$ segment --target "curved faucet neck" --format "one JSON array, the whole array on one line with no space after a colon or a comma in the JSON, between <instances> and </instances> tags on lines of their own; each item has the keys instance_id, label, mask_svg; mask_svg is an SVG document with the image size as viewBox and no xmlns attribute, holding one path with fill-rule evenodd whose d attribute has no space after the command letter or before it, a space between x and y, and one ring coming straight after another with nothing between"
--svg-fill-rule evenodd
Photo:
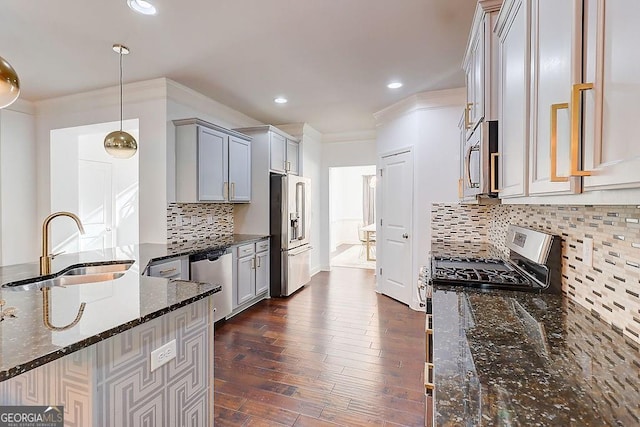
<instances>
[{"instance_id":1,"label":"curved faucet neck","mask_svg":"<svg viewBox=\"0 0 640 427\"><path fill-rule=\"evenodd\" d=\"M50 254L50 241L49 243L50 235L50 225L53 219L60 216L67 216L74 220L81 234L84 234L84 229L80 219L78 216L70 212L64 211L60 211L51 214L44 219L42 227L42 241L40 263L40 275L49 275L51 271L51 261L52 257Z\"/></svg>"}]
</instances>

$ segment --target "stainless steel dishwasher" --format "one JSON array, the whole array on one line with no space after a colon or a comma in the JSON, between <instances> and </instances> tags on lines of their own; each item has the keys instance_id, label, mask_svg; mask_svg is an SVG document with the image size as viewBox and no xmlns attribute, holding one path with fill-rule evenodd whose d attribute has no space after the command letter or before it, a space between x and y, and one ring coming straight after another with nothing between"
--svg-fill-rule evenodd
<instances>
[{"instance_id":1,"label":"stainless steel dishwasher","mask_svg":"<svg viewBox=\"0 0 640 427\"><path fill-rule=\"evenodd\" d=\"M214 320L217 321L224 318L230 314L232 309L232 255L228 249L223 249L209 251L189 256L190 266L190 280L214 284L220 284L222 288L221 292L215 293L213 299L215 309Z\"/></svg>"}]
</instances>

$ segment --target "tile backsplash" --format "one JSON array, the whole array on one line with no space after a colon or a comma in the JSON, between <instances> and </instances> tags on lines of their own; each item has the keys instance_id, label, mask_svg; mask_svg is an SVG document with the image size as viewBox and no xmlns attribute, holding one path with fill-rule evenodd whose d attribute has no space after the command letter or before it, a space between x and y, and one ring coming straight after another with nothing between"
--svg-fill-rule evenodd
<instances>
[{"instance_id":1,"label":"tile backsplash","mask_svg":"<svg viewBox=\"0 0 640 427\"><path fill-rule=\"evenodd\" d=\"M217 204L211 203L169 203L167 209L167 243L173 244L185 241L234 234L233 205L222 203Z\"/></svg>"},{"instance_id":2,"label":"tile backsplash","mask_svg":"<svg viewBox=\"0 0 640 427\"><path fill-rule=\"evenodd\" d=\"M448 204L433 204L432 209L432 233L434 241L463 241L476 242L480 239L495 246L506 254L506 230L509 223L542 230L563 237L563 290L569 298L591 310L593 314L610 323L615 331L640 343L640 206L567 206L545 205L491 205L487 206ZM584 238L594 239L593 267L582 262Z\"/></svg>"}]
</instances>

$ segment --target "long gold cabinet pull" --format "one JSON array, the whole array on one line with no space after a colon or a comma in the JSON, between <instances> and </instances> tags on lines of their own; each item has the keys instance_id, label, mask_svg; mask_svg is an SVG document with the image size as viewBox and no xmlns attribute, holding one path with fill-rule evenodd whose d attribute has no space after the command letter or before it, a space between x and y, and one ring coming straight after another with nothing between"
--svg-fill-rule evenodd
<instances>
[{"instance_id":1,"label":"long gold cabinet pull","mask_svg":"<svg viewBox=\"0 0 640 427\"><path fill-rule=\"evenodd\" d=\"M558 176L557 171L557 150L558 146L557 137L557 122L558 110L570 108L568 103L551 104L550 121L550 182L564 182L568 181L568 177L562 176Z\"/></svg>"},{"instance_id":2,"label":"long gold cabinet pull","mask_svg":"<svg viewBox=\"0 0 640 427\"><path fill-rule=\"evenodd\" d=\"M592 90L594 87L593 83L583 83L573 85L572 89L571 106L571 139L570 143L571 165L570 176L590 176L592 171L585 170L581 170L579 166L580 160L580 121L582 109L581 106L581 99L580 95L582 91L588 90Z\"/></svg>"},{"instance_id":3,"label":"long gold cabinet pull","mask_svg":"<svg viewBox=\"0 0 640 427\"><path fill-rule=\"evenodd\" d=\"M224 182L223 185L223 199L225 200L229 200L229 187L228 182Z\"/></svg>"},{"instance_id":4,"label":"long gold cabinet pull","mask_svg":"<svg viewBox=\"0 0 640 427\"><path fill-rule=\"evenodd\" d=\"M491 171L490 180L491 192L496 193L500 192L497 181L498 180L497 171L497 160L501 153L497 152L495 153L491 153L490 160Z\"/></svg>"},{"instance_id":5,"label":"long gold cabinet pull","mask_svg":"<svg viewBox=\"0 0 640 427\"><path fill-rule=\"evenodd\" d=\"M231 194L230 199L235 199L235 182L231 182L230 186L231 190L230 192Z\"/></svg>"},{"instance_id":6,"label":"long gold cabinet pull","mask_svg":"<svg viewBox=\"0 0 640 427\"><path fill-rule=\"evenodd\" d=\"M464 119L465 121L465 129L467 130L471 128L470 118L470 114L473 103L467 103L465 109Z\"/></svg>"}]
</instances>

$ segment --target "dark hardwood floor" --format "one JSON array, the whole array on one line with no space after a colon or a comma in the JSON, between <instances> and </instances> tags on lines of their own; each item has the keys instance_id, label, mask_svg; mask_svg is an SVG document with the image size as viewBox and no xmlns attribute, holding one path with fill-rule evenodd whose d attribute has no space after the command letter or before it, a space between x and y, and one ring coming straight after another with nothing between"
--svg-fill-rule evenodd
<instances>
[{"instance_id":1,"label":"dark hardwood floor","mask_svg":"<svg viewBox=\"0 0 640 427\"><path fill-rule=\"evenodd\" d=\"M373 271L353 268L334 268L330 273L322 272L314 276L311 283L288 299L276 298L262 302L216 327L215 340L215 426L371 426L419 426L424 425L424 315L375 292Z\"/></svg>"}]
</instances>

